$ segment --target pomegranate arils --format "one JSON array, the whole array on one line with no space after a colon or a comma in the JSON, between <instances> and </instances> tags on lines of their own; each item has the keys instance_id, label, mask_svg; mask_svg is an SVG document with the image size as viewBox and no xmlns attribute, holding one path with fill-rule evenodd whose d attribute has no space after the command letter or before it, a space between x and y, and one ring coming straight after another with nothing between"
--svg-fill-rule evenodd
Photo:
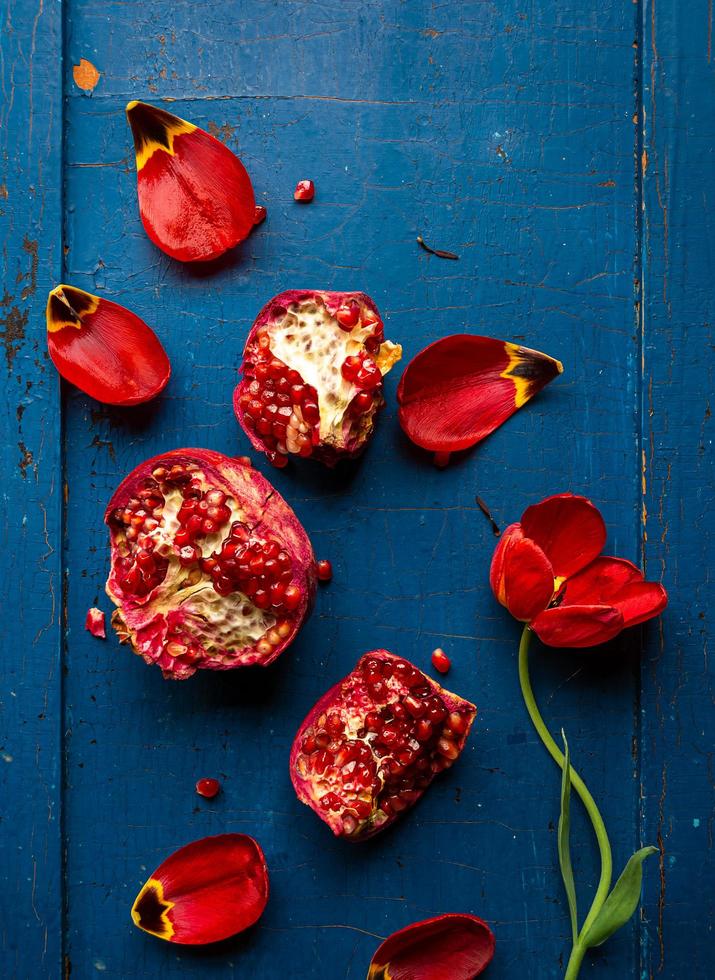
<instances>
[{"instance_id":1,"label":"pomegranate arils","mask_svg":"<svg viewBox=\"0 0 715 980\"><path fill-rule=\"evenodd\" d=\"M289 643L307 613L314 594L317 570L309 543L295 516L278 494L249 464L200 449L175 452L143 465L126 479L115 495L106 516L112 532L112 570L107 591L119 607L113 621L122 639L129 640L148 662L158 662L167 676L188 677L200 666L221 669L249 663L271 663Z\"/></svg>"},{"instance_id":2,"label":"pomegranate arils","mask_svg":"<svg viewBox=\"0 0 715 980\"><path fill-rule=\"evenodd\" d=\"M260 224L265 220L267 215L267 211L266 207L261 205L256 205L254 212L254 227Z\"/></svg>"},{"instance_id":3,"label":"pomegranate arils","mask_svg":"<svg viewBox=\"0 0 715 980\"><path fill-rule=\"evenodd\" d=\"M315 195L315 188L312 180L300 180L297 184L294 193L294 200L301 202L308 202L312 201Z\"/></svg>"},{"instance_id":4,"label":"pomegranate arils","mask_svg":"<svg viewBox=\"0 0 715 980\"><path fill-rule=\"evenodd\" d=\"M317 563L317 576L320 581L326 582L331 580L333 574L331 562L328 560L319 560Z\"/></svg>"},{"instance_id":5,"label":"pomegranate arils","mask_svg":"<svg viewBox=\"0 0 715 980\"><path fill-rule=\"evenodd\" d=\"M353 672L321 699L300 728L291 754L291 776L299 798L319 813L336 834L356 839L370 836L387 826L397 815L413 805L437 773L452 765L462 750L476 711L473 705L445 691L408 662L385 651L376 651L363 657Z\"/></svg>"},{"instance_id":6,"label":"pomegranate arils","mask_svg":"<svg viewBox=\"0 0 715 980\"><path fill-rule=\"evenodd\" d=\"M449 658L441 648L438 648L433 651L431 658L432 666L442 674L446 674L449 670L451 666L451 661Z\"/></svg>"},{"instance_id":7,"label":"pomegranate arils","mask_svg":"<svg viewBox=\"0 0 715 980\"><path fill-rule=\"evenodd\" d=\"M332 466L340 456L355 456L364 446L371 433L377 411L383 406L381 380L401 354L400 348L384 340L383 325L369 298L361 293L327 293L287 291L274 299L260 312L244 348L243 377L234 394L234 407L238 418L254 446L261 449L275 465L284 465L287 455L313 456Z\"/></svg>"},{"instance_id":8,"label":"pomegranate arils","mask_svg":"<svg viewBox=\"0 0 715 980\"><path fill-rule=\"evenodd\" d=\"M221 787L219 781L214 778L203 778L198 780L195 787L197 794L205 798L210 799L214 798L219 792Z\"/></svg>"}]
</instances>

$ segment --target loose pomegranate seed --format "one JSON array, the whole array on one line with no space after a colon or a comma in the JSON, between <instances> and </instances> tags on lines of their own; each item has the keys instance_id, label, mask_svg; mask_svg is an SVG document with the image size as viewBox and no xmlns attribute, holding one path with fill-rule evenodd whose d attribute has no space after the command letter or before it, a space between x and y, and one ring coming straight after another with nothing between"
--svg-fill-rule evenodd
<instances>
[{"instance_id":1,"label":"loose pomegranate seed","mask_svg":"<svg viewBox=\"0 0 715 980\"><path fill-rule=\"evenodd\" d=\"M221 786L219 781L214 778L202 778L197 781L196 786L196 790L197 794L205 798L210 799L214 798L219 793Z\"/></svg>"},{"instance_id":2,"label":"loose pomegranate seed","mask_svg":"<svg viewBox=\"0 0 715 980\"><path fill-rule=\"evenodd\" d=\"M449 658L441 648L437 648L432 652L431 660L433 667L441 673L445 674L451 669L451 661Z\"/></svg>"},{"instance_id":3,"label":"loose pomegranate seed","mask_svg":"<svg viewBox=\"0 0 715 980\"><path fill-rule=\"evenodd\" d=\"M433 460L434 464L437 468L444 468L448 465L450 460L451 454L450 452L438 452L434 454Z\"/></svg>"},{"instance_id":4,"label":"loose pomegranate seed","mask_svg":"<svg viewBox=\"0 0 715 980\"><path fill-rule=\"evenodd\" d=\"M324 582L331 581L333 573L331 562L328 560L321 560L317 562L317 575L319 580Z\"/></svg>"},{"instance_id":5,"label":"loose pomegranate seed","mask_svg":"<svg viewBox=\"0 0 715 980\"><path fill-rule=\"evenodd\" d=\"M262 223L266 218L267 214L267 210L265 206L259 205L255 207L254 216L254 227Z\"/></svg>"},{"instance_id":6,"label":"loose pomegranate seed","mask_svg":"<svg viewBox=\"0 0 715 980\"><path fill-rule=\"evenodd\" d=\"M294 193L294 200L301 202L308 202L312 201L315 195L315 188L312 180L302 180L297 183Z\"/></svg>"}]
</instances>

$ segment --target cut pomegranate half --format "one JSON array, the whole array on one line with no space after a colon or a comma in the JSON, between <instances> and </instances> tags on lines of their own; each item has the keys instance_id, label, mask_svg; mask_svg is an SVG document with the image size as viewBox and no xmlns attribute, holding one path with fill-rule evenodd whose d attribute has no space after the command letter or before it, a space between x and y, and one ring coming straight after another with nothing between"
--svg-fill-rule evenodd
<instances>
[{"instance_id":1,"label":"cut pomegranate half","mask_svg":"<svg viewBox=\"0 0 715 980\"><path fill-rule=\"evenodd\" d=\"M424 349L408 364L398 385L399 421L407 436L417 445L435 453L437 466L446 466L451 452L465 449L478 443L497 428L563 370L562 363L547 355L507 342L487 337L462 334L445 337Z\"/></svg>"},{"instance_id":2,"label":"cut pomegranate half","mask_svg":"<svg viewBox=\"0 0 715 980\"><path fill-rule=\"evenodd\" d=\"M298 798L313 809L328 825L335 835L354 840L365 839L386 828L420 798L437 773L453 765L461 752L477 711L473 704L445 690L409 662L384 650L375 650L362 656L355 669L321 698L308 715L295 737L290 760L290 774Z\"/></svg>"},{"instance_id":3,"label":"cut pomegranate half","mask_svg":"<svg viewBox=\"0 0 715 980\"><path fill-rule=\"evenodd\" d=\"M68 285L59 285L49 293L46 312L48 350L55 366L62 377L93 398L107 404L130 406L148 401L161 392L168 382L171 371L169 360L157 337L144 321L123 306Z\"/></svg>"},{"instance_id":4,"label":"cut pomegranate half","mask_svg":"<svg viewBox=\"0 0 715 980\"><path fill-rule=\"evenodd\" d=\"M263 853L257 842L249 836L240 834L226 834L202 839L180 848L162 863L142 887L131 910L132 920L137 927L161 939L179 944L200 945L221 941L243 931L255 923L263 913L269 894L268 871Z\"/></svg>"},{"instance_id":5,"label":"cut pomegranate half","mask_svg":"<svg viewBox=\"0 0 715 980\"><path fill-rule=\"evenodd\" d=\"M231 459L213 451L182 448L145 461L126 477L112 497L105 515L111 538L111 568L106 590L117 607L111 621L123 642L129 642L148 664L157 663L168 678L185 679L199 669L225 670L241 666L271 664L292 641L313 604L318 571L309 539L294 513L269 482L244 459Z\"/></svg>"},{"instance_id":6,"label":"cut pomegranate half","mask_svg":"<svg viewBox=\"0 0 715 980\"><path fill-rule=\"evenodd\" d=\"M382 378L401 357L401 347L384 340L383 323L373 302L366 294L290 290L275 297L260 311L246 342L242 366L243 377L234 393L234 408L239 421L254 447L264 452L275 465L284 465L289 454L315 458L332 467L339 458L356 456L362 451L374 428L377 412L383 407Z\"/></svg>"},{"instance_id":7,"label":"cut pomegranate half","mask_svg":"<svg viewBox=\"0 0 715 980\"><path fill-rule=\"evenodd\" d=\"M142 102L132 101L125 108L135 144L139 208L142 223L149 238L168 255L181 261L206 261L216 258L246 238L257 221L254 193L249 176L241 161L222 143L200 128L164 110Z\"/></svg>"},{"instance_id":8,"label":"cut pomegranate half","mask_svg":"<svg viewBox=\"0 0 715 980\"><path fill-rule=\"evenodd\" d=\"M446 914L412 924L393 934L378 948L371 962L367 980L471 980L481 974L494 957L495 939L493 932L484 921L470 914Z\"/></svg>"}]
</instances>

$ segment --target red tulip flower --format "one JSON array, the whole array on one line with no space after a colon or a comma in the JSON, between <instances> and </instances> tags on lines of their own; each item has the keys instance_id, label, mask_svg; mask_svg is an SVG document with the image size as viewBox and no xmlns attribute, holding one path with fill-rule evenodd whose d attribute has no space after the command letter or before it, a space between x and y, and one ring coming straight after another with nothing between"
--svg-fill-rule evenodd
<instances>
[{"instance_id":1,"label":"red tulip flower","mask_svg":"<svg viewBox=\"0 0 715 980\"><path fill-rule=\"evenodd\" d=\"M555 647L583 648L603 643L613 638L625 628L639 624L659 614L666 606L667 596L662 584L645 581L642 572L631 562L620 558L600 556L607 536L605 525L599 510L585 497L565 493L552 496L526 509L520 521L508 527L499 541L491 563L490 583L496 598L518 619L527 623L545 644Z\"/></svg>"}]
</instances>

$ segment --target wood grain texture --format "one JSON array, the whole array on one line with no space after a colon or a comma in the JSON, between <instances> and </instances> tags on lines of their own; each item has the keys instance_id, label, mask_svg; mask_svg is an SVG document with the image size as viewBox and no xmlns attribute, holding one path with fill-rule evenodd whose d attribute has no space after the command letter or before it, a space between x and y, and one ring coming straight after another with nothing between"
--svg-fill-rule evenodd
<instances>
[{"instance_id":1,"label":"wood grain texture","mask_svg":"<svg viewBox=\"0 0 715 980\"><path fill-rule=\"evenodd\" d=\"M18 9L28 39L10 68L17 37L2 38L6 88L30 62L43 92L42 120L24 151L30 86L3 133L16 187L32 172L38 194L0 199L9 291L13 285L28 226L38 229L38 296L18 308L37 324L9 365L5 470L12 483L3 525L23 576L2 581L24 625L8 632L3 664L2 729L17 744L4 803L15 843L1 934L16 977L55 977L62 946L75 977L292 977L362 980L379 938L416 919L444 911L472 911L492 922L499 942L491 980L561 977L570 925L555 860L560 777L529 728L515 673L519 630L488 592L487 570L495 539L473 497L483 496L502 527L542 496L568 488L591 496L609 525L608 551L646 562L674 596L663 626L630 633L596 654L534 651L535 688L548 722L567 731L573 759L602 807L619 866L640 843L663 843L662 870L646 864L644 913L588 960L584 977L705 977L711 950L689 878L705 890L709 846L707 627L707 508L712 506L707 370L713 111L704 94L713 72L704 33L669 5L549 3L372 0L204 3L67 0L63 57L58 11ZM525 343L562 359L566 373L489 439L442 473L406 442L397 426L394 395L400 368L387 381L388 408L363 460L332 473L306 463L280 472L253 458L294 507L335 576L294 647L272 668L170 684L111 639L101 643L82 630L86 610L103 598L108 559L103 510L120 477L148 455L187 444L244 454L249 448L232 415L231 396L245 336L263 302L282 289L307 286L368 291L407 358L445 333L467 330ZM480 714L464 757L393 830L358 848L336 840L292 793L286 764L292 736L310 705L370 647L384 646L424 666L438 644L454 661L447 685L479 704ZM269 218L245 244L210 269L179 266L151 246L138 219L132 145L122 109L131 98L154 100L218 135L243 158ZM147 874L176 846L223 829L251 833L262 843L271 871L272 898L259 928L215 951L179 950L134 930L128 908ZM59 394L43 353L44 288L60 279L120 301L155 328L173 361L172 381L157 403L135 411L103 408L73 389ZM34 893L27 876L37 827L48 833L43 801L63 751L66 773L63 807L66 916L62 932L56 807ZM574 833L584 845L573 858L582 908L597 879L595 848L581 810L574 805ZM59 551L67 579L65 685L57 672L59 610L45 627L52 594L59 594ZM22 422L31 466L18 469L15 403L27 380L34 384ZM42 510L49 512L47 534L16 529L18 508ZM213 801L198 800L192 784L205 774L221 777L225 792ZM85 57L101 74L91 94L74 83L72 69ZM442 262L417 248L416 235L459 254L459 262ZM291 190L306 176L317 184L314 204L295 206ZM68 476L62 541L57 490L61 465ZM32 895L45 931L28 928ZM676 72L681 43L688 50L687 75ZM65 100L63 137L59 132L61 62ZM675 193L674 177L693 182L689 196ZM62 179L66 254L60 256Z\"/></svg>"},{"instance_id":2,"label":"wood grain texture","mask_svg":"<svg viewBox=\"0 0 715 980\"><path fill-rule=\"evenodd\" d=\"M58 976L61 968L62 923L61 860L61 677L60 656L63 592L61 573L61 426L58 379L46 353L44 321L45 293L61 271L61 147L61 8L38 0L34 3L12 2L4 6L0 53L0 245L4 272L0 316L3 389L0 414L2 421L0 519L3 558L0 568L2 654L0 658L0 830L2 837L0 868L0 972L7 977Z\"/></svg>"}]
</instances>

